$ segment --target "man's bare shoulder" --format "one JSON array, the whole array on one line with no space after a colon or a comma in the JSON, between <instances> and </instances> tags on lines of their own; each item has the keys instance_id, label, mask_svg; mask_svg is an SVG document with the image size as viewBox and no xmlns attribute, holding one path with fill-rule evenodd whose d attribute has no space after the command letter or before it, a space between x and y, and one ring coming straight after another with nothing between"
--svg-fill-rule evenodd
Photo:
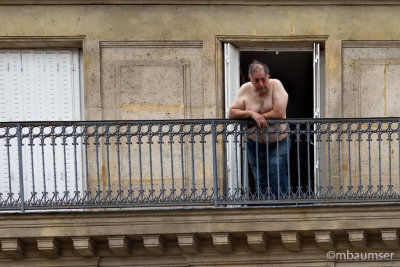
<instances>
[{"instance_id":1,"label":"man's bare shoulder","mask_svg":"<svg viewBox=\"0 0 400 267\"><path fill-rule=\"evenodd\" d=\"M270 83L274 86L282 86L282 84L280 80L271 78L269 79L269 83Z\"/></svg>"},{"instance_id":2,"label":"man's bare shoulder","mask_svg":"<svg viewBox=\"0 0 400 267\"><path fill-rule=\"evenodd\" d=\"M280 80L276 79L270 79L269 82L271 85L273 98L276 99L277 97L281 98L286 99L288 98L288 94L285 89L283 85Z\"/></svg>"},{"instance_id":3,"label":"man's bare shoulder","mask_svg":"<svg viewBox=\"0 0 400 267\"><path fill-rule=\"evenodd\" d=\"M271 84L274 91L276 90L280 91L284 91L286 92L285 88L283 86L282 82L280 80L276 79L269 79L269 83Z\"/></svg>"},{"instance_id":4,"label":"man's bare shoulder","mask_svg":"<svg viewBox=\"0 0 400 267\"><path fill-rule=\"evenodd\" d=\"M252 82L247 82L243 84L239 89L238 94L241 95L245 95L249 93L253 87L254 86L250 83Z\"/></svg>"}]
</instances>

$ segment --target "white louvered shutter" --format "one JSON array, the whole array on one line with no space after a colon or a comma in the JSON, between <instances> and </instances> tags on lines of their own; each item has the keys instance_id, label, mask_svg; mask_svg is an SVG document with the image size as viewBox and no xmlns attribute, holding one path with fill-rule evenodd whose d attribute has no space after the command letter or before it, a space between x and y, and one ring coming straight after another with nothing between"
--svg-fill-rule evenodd
<instances>
[{"instance_id":1,"label":"white louvered shutter","mask_svg":"<svg viewBox=\"0 0 400 267\"><path fill-rule=\"evenodd\" d=\"M23 100L22 77L22 68L21 55L20 51L10 51L9 54L9 83L10 97L9 102L11 106L9 109L9 121L22 121L24 116L23 109Z\"/></svg>"},{"instance_id":2,"label":"white louvered shutter","mask_svg":"<svg viewBox=\"0 0 400 267\"><path fill-rule=\"evenodd\" d=\"M79 56L78 51L72 50L0 50L0 111L4 111L1 115L1 121L63 121L80 120L80 101L79 74L75 73L78 68L73 69L74 63L77 67L79 63ZM41 198L45 189L51 197L56 190L62 194L68 189L73 195L76 187L82 192L82 158L81 147L77 147L75 154L72 138L63 141L62 137L57 137L53 147L51 138L46 138L43 146L39 138L35 138L32 145L29 139L23 139L23 159L25 199L31 198L33 192L37 192L37 197ZM0 166L7 166L0 173L1 192L4 198L10 191L9 186L8 164L16 164L10 168L12 193L16 194L19 190L19 178L16 140L12 140L10 159L8 161L6 142L1 138L0 143ZM40 132L39 128L32 129L36 134ZM59 134L61 129L56 129ZM50 132L48 128L46 134Z\"/></svg>"},{"instance_id":3,"label":"white louvered shutter","mask_svg":"<svg viewBox=\"0 0 400 267\"><path fill-rule=\"evenodd\" d=\"M22 69L21 54L19 50L9 50L7 54L8 62L7 60L8 68L7 72L8 76L8 81L6 90L8 91L8 95L6 100L7 116L7 121L19 121L23 120L23 100L22 77ZM11 187L11 192L14 193L14 197L18 199L19 185L19 179L18 170L19 166L17 146L18 143L16 138L11 138L8 144L9 146L4 147L6 152L8 148L10 153L5 153L7 164L9 168L7 168L7 177L11 180L11 185L8 186ZM15 128L9 134L15 134Z\"/></svg>"},{"instance_id":4,"label":"white louvered shutter","mask_svg":"<svg viewBox=\"0 0 400 267\"><path fill-rule=\"evenodd\" d=\"M37 50L33 51L34 68L36 99L37 106L35 107L36 109L36 116L37 120L42 121L47 119L46 116L46 102L45 71L45 65L44 54L46 54L42 51L35 51Z\"/></svg>"},{"instance_id":5,"label":"white louvered shutter","mask_svg":"<svg viewBox=\"0 0 400 267\"><path fill-rule=\"evenodd\" d=\"M6 53L0 50L0 121L7 121L8 114L8 110L6 104L9 98L8 95L8 70L7 72L8 66L8 58ZM0 138L0 173L1 177L0 182L1 193L9 191L8 163L7 156L6 152L7 152L6 144L6 140L4 138ZM5 129L0 126L0 136L3 136L5 133Z\"/></svg>"},{"instance_id":6,"label":"white louvered shutter","mask_svg":"<svg viewBox=\"0 0 400 267\"><path fill-rule=\"evenodd\" d=\"M9 92L9 82L8 75L9 65L8 52L4 51L0 51L0 121L9 121L10 117L10 113L8 104L10 99Z\"/></svg>"},{"instance_id":7,"label":"white louvered shutter","mask_svg":"<svg viewBox=\"0 0 400 267\"><path fill-rule=\"evenodd\" d=\"M18 100L18 93L14 88L18 87L18 83L13 86L13 79L15 81L15 76L19 73L15 70L20 64L17 62L16 51L0 51L0 115L1 121L10 121L12 113L13 104L15 101L15 96ZM4 137L6 133L6 129L2 127L0 129L0 134L3 138L0 138L0 164L1 168L0 173L1 177L0 182L0 192L2 198L5 199L9 196L8 193L17 192L19 185L14 173L10 171L13 168L18 167L15 163L17 159L15 153L11 154L7 153L7 151L11 151L11 145L15 146L16 142L12 139L9 143ZM16 110L17 115L20 110Z\"/></svg>"}]
</instances>

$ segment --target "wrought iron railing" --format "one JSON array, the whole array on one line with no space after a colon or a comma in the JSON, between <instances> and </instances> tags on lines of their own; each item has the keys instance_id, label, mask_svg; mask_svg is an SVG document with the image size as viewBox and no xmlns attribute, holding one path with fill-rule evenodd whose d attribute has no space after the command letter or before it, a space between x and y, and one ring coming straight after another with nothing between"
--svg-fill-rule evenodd
<instances>
[{"instance_id":1,"label":"wrought iron railing","mask_svg":"<svg viewBox=\"0 0 400 267\"><path fill-rule=\"evenodd\" d=\"M265 205L312 203L322 204L341 202L381 202L398 201L400 194L400 165L399 118L364 118L360 119L310 119L270 120L267 129L261 130L254 126L252 120L216 120L146 121L47 122L0 123L0 210L65 209L111 208L149 206L153 207L198 205L202 206ZM252 153L260 154L264 148L267 152L273 146L285 146L290 149L284 166L288 174L288 190L282 189L275 193L271 190L269 174L263 177L260 160L266 160L268 170L268 158L256 160L255 171L251 172L247 162L249 144L254 141L260 143ZM266 186L260 186L259 180L264 178ZM282 177L277 176L278 184L283 184Z\"/></svg>"}]
</instances>

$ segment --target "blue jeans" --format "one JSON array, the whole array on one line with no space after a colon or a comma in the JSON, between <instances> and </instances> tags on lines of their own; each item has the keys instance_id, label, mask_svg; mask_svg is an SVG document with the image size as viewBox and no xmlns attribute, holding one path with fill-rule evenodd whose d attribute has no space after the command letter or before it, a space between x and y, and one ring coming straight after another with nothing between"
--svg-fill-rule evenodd
<instances>
[{"instance_id":1,"label":"blue jeans","mask_svg":"<svg viewBox=\"0 0 400 267\"><path fill-rule=\"evenodd\" d=\"M280 189L280 197L283 194L287 194L288 188L288 158L290 150L290 139L288 142L287 137L280 141L267 144L257 143L249 139L247 143L247 153L250 166L255 180L256 190L260 189L260 194L264 196L263 198L270 197L275 199L278 195L278 184ZM258 173L257 170L257 158L258 160ZM258 153L256 148L258 145ZM266 153L268 148L268 154Z\"/></svg>"}]
</instances>

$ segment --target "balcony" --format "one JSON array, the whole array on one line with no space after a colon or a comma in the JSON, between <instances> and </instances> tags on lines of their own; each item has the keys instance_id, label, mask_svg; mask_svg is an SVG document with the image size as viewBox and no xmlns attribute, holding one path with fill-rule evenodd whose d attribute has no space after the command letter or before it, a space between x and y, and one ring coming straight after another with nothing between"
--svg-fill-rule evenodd
<instances>
[{"instance_id":1,"label":"balcony","mask_svg":"<svg viewBox=\"0 0 400 267\"><path fill-rule=\"evenodd\" d=\"M336 205L340 203L357 204L398 202L400 193L399 162L400 147L399 136L399 118L361 118L355 119L308 119L270 120L268 128L262 131L246 120L130 121L62 122L36 122L2 123L0 127L1 176L0 211L58 210L73 209L88 210L149 207L153 208L172 207L198 207L219 208L291 205ZM291 148L286 160L289 178L289 191L272 194L269 187L263 190L257 185L259 170L254 178L248 169L245 151L250 139L269 145L258 146L256 154L260 153L259 149L267 149L284 135L288 136L282 144Z\"/></svg>"}]
</instances>

